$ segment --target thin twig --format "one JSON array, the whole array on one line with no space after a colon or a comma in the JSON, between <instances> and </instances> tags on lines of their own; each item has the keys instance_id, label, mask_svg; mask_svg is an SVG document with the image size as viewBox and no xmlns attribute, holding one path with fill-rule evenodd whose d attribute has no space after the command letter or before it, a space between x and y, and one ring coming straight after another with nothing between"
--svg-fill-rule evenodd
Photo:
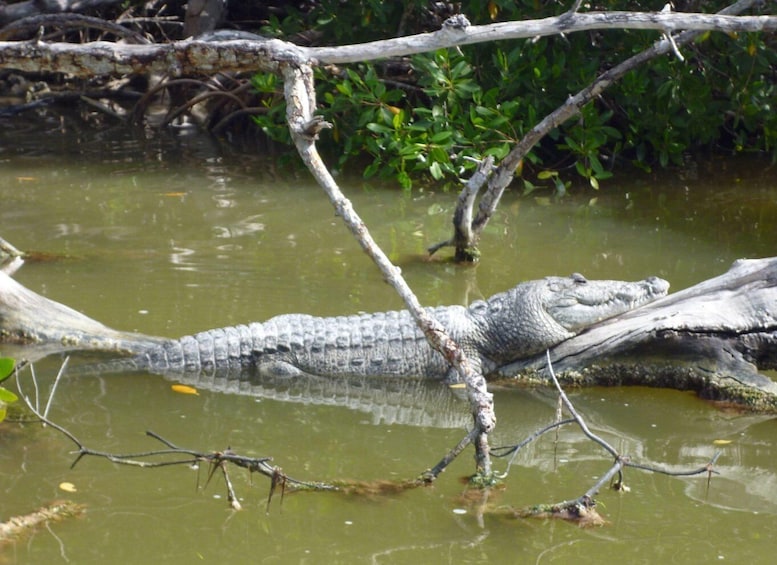
<instances>
[{"instance_id":1,"label":"thin twig","mask_svg":"<svg viewBox=\"0 0 777 565\"><path fill-rule=\"evenodd\" d=\"M35 394L35 410L36 414L39 410L39 399L40 397L38 387L37 380L35 372L34 365L30 365L31 378L33 383ZM18 382L18 372L16 376L17 380L17 386L20 386ZM19 388L19 389L21 393L21 388Z\"/></svg>"},{"instance_id":2,"label":"thin twig","mask_svg":"<svg viewBox=\"0 0 777 565\"><path fill-rule=\"evenodd\" d=\"M126 454L116 454L95 450L88 447L72 433L62 426L52 421L37 408L37 380L33 379L36 389L36 404L23 392L18 367L15 375L17 388L27 407L44 425L54 428L73 442L77 447L75 459L71 465L72 469L85 455L101 457L118 464L147 468L163 467L174 465L190 465L205 461L216 467L224 467L229 463L247 469L252 472L258 472L272 479L282 475L284 487L287 483L301 489L310 490L341 490L337 487L327 483L303 481L286 476L276 467L269 464L271 457L253 458L239 455L228 449L223 451L203 452L178 446L152 431L147 431L147 435L163 443L169 449L157 450ZM239 509L239 502L225 468L223 470L229 494L229 501L232 508ZM164 456L169 455L186 455L186 458L160 461L146 461L140 459ZM65 362L59 373L64 374ZM48 403L53 399L54 388ZM35 369L30 365L31 373ZM47 403L46 413L50 409Z\"/></svg>"},{"instance_id":3,"label":"thin twig","mask_svg":"<svg viewBox=\"0 0 777 565\"><path fill-rule=\"evenodd\" d=\"M605 473L582 495L575 499L567 500L550 505L543 505L544 510L549 508L558 513L583 508L592 510L596 503L594 498L605 484L611 480L614 475L619 474L619 484L623 483L622 471L625 466L672 476L690 476L708 473L709 478L715 472L713 468L720 454L719 452L705 465L697 469L686 471L673 472L650 466L631 462L628 458L621 455L605 441L591 431L574 407L560 385L553 369L549 349L546 353L548 371L564 405L572 415L572 421L576 422L587 437L600 445L615 458L609 470ZM539 432L543 433L558 426L561 422L547 427Z\"/></svg>"},{"instance_id":4,"label":"thin twig","mask_svg":"<svg viewBox=\"0 0 777 565\"><path fill-rule=\"evenodd\" d=\"M722 452L718 451L713 456L706 464L696 469L681 471L671 471L654 466L625 461L624 466L666 475L678 477L681 476L693 476L705 473L719 474L711 467L716 463Z\"/></svg>"},{"instance_id":5,"label":"thin twig","mask_svg":"<svg viewBox=\"0 0 777 565\"><path fill-rule=\"evenodd\" d=\"M421 479L425 482L431 482L436 479L459 454L470 444L475 440L478 434L478 430L473 429L431 469L422 474Z\"/></svg>"},{"instance_id":6,"label":"thin twig","mask_svg":"<svg viewBox=\"0 0 777 565\"><path fill-rule=\"evenodd\" d=\"M537 430L517 444L509 446L500 446L492 448L491 452L494 457L504 457L513 454L502 477L503 479L507 476L512 465L519 451L527 445L549 431L556 430L564 425L576 422L572 417L567 419L560 420L546 426L539 430Z\"/></svg>"},{"instance_id":7,"label":"thin twig","mask_svg":"<svg viewBox=\"0 0 777 565\"><path fill-rule=\"evenodd\" d=\"M66 356L62 364L61 365L51 389L47 403L45 408L43 412L43 417L47 418L57 387L62 377L65 373L70 357ZM37 396L37 389L36 394Z\"/></svg>"},{"instance_id":8,"label":"thin twig","mask_svg":"<svg viewBox=\"0 0 777 565\"><path fill-rule=\"evenodd\" d=\"M578 413L560 385L552 366L549 349L546 354L549 373L556 388L565 406L586 436L593 441L597 443L612 455L616 459L620 457L619 453L608 443L590 430L583 419Z\"/></svg>"}]
</instances>

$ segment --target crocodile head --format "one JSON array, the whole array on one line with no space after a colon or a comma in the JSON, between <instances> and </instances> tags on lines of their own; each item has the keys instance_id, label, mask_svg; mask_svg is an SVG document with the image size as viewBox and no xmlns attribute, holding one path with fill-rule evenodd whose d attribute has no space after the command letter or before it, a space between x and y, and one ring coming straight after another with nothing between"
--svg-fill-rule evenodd
<instances>
[{"instance_id":1,"label":"crocodile head","mask_svg":"<svg viewBox=\"0 0 777 565\"><path fill-rule=\"evenodd\" d=\"M576 273L568 277L549 277L545 279L545 290L539 294L542 302L542 309L558 324L573 334L577 334L583 329L605 319L616 316L666 295L670 283L657 277L650 277L641 281L631 282L608 280L587 280L583 275Z\"/></svg>"},{"instance_id":2,"label":"crocodile head","mask_svg":"<svg viewBox=\"0 0 777 565\"><path fill-rule=\"evenodd\" d=\"M579 333L584 329L600 321L619 315L663 296L668 292L669 284L660 278L652 277L636 282L605 280L588 280L580 274L574 274L569 277L552 277L523 283L506 292L495 295L486 302L473 303L469 310L471 317L478 326L480 338L476 346L483 360L483 367L488 369L488 361L494 364L534 356Z\"/></svg>"}]
</instances>

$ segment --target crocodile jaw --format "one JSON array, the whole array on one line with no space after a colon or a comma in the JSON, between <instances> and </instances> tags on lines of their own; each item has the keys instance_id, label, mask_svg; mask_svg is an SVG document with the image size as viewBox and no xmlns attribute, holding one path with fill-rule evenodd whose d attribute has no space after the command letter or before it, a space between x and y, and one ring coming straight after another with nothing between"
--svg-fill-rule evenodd
<instances>
[{"instance_id":1,"label":"crocodile jaw","mask_svg":"<svg viewBox=\"0 0 777 565\"><path fill-rule=\"evenodd\" d=\"M574 334L591 325L634 309L666 295L669 288L669 283L657 277L650 277L641 281L631 282L604 280L589 281L579 274L574 274L568 278L550 277L545 278L546 291L542 293L544 310L555 322L566 330Z\"/></svg>"}]
</instances>

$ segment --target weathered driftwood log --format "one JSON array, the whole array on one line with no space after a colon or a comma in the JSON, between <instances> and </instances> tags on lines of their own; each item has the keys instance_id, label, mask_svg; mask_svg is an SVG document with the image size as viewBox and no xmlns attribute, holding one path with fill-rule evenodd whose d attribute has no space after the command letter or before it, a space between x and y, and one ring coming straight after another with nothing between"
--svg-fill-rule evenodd
<instances>
[{"instance_id":1,"label":"weathered driftwood log","mask_svg":"<svg viewBox=\"0 0 777 565\"><path fill-rule=\"evenodd\" d=\"M755 410L777 411L777 383L757 371L777 368L777 258L736 261L726 273L591 327L586 331L554 347L549 354L556 374L565 382L583 385L632 385L655 386L697 391L702 397L739 404ZM514 382L534 382L545 379L547 359L544 354L528 359L520 360L499 369L497 378Z\"/></svg>"}]
</instances>

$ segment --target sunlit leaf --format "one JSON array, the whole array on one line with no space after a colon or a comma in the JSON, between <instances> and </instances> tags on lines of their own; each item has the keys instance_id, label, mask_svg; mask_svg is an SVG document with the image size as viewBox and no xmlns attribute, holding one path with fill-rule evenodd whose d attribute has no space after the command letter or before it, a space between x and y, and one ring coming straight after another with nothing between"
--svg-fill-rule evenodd
<instances>
[{"instance_id":1,"label":"sunlit leaf","mask_svg":"<svg viewBox=\"0 0 777 565\"><path fill-rule=\"evenodd\" d=\"M69 482L63 482L58 485L60 490L71 493L77 492L77 490L74 484Z\"/></svg>"},{"instance_id":2,"label":"sunlit leaf","mask_svg":"<svg viewBox=\"0 0 777 565\"><path fill-rule=\"evenodd\" d=\"M553 170L544 170L539 172L537 176L539 180L546 180L554 177L558 175L558 172Z\"/></svg>"},{"instance_id":3,"label":"sunlit leaf","mask_svg":"<svg viewBox=\"0 0 777 565\"><path fill-rule=\"evenodd\" d=\"M429 168L430 173L432 177L436 180L441 180L444 176L439 163L434 161Z\"/></svg>"},{"instance_id":4,"label":"sunlit leaf","mask_svg":"<svg viewBox=\"0 0 777 565\"><path fill-rule=\"evenodd\" d=\"M198 395L199 394L196 388L186 385L177 384L171 386L172 390L180 394Z\"/></svg>"},{"instance_id":5,"label":"sunlit leaf","mask_svg":"<svg viewBox=\"0 0 777 565\"><path fill-rule=\"evenodd\" d=\"M395 113L391 121L392 125L393 125L394 129L399 130L401 129L404 121L404 113L400 108L399 112Z\"/></svg>"},{"instance_id":6,"label":"sunlit leaf","mask_svg":"<svg viewBox=\"0 0 777 565\"><path fill-rule=\"evenodd\" d=\"M15 365L15 361L11 358L4 357L0 359L0 383L7 378L12 374Z\"/></svg>"},{"instance_id":7,"label":"sunlit leaf","mask_svg":"<svg viewBox=\"0 0 777 565\"><path fill-rule=\"evenodd\" d=\"M0 403L5 404L10 404L15 402L18 400L18 396L14 393L4 388L0 387Z\"/></svg>"},{"instance_id":8,"label":"sunlit leaf","mask_svg":"<svg viewBox=\"0 0 777 565\"><path fill-rule=\"evenodd\" d=\"M733 442L732 441L732 440L719 439L715 439L713 442L714 445L727 445Z\"/></svg>"}]
</instances>

